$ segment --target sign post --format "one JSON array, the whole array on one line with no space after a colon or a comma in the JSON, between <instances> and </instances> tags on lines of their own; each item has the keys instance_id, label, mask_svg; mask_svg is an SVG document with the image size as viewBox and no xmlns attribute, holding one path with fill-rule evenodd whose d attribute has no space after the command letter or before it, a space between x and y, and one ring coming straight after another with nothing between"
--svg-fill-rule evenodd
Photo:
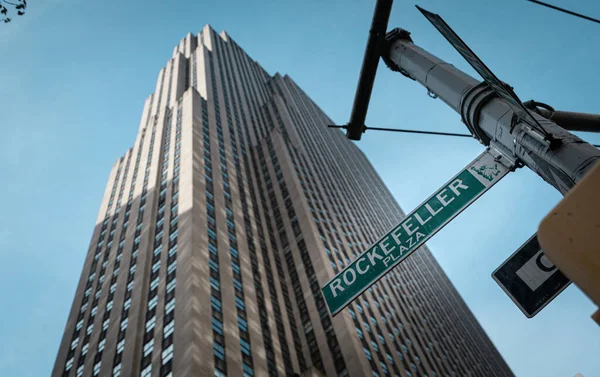
<instances>
[{"instance_id":1,"label":"sign post","mask_svg":"<svg viewBox=\"0 0 600 377\"><path fill-rule=\"evenodd\" d=\"M512 164L503 165L506 161L492 149L488 149L432 195L407 216L394 228L347 266L337 275L322 287L322 292L331 314L334 316L404 259L417 249L502 178L511 170Z\"/></svg>"}]
</instances>

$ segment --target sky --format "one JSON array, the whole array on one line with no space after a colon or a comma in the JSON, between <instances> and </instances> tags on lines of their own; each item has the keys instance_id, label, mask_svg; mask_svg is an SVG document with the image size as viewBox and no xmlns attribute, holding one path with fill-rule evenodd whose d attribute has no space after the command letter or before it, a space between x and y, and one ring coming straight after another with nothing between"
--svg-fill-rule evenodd
<instances>
[{"instance_id":1,"label":"sky","mask_svg":"<svg viewBox=\"0 0 600 377\"><path fill-rule=\"evenodd\" d=\"M375 1L359 0L133 1L108 2L63 0L31 1L27 14L0 26L0 178L0 298L0 376L48 377L53 366L111 166L134 142L145 98L153 92L158 73L171 56L174 47L188 32L197 33L207 23L218 31L225 30L270 73L288 73L335 122L348 122ZM596 308L578 288L572 285L533 319L527 319L490 277L492 272L537 230L538 223L562 199L558 192L526 168L510 174L429 241L427 244L516 376L551 377L600 376L600 328L589 318ZM522 100L536 99L562 110L597 113L600 25L519 0L429 0L395 1L388 26L409 29L416 44L477 78L475 72L416 9L414 3L441 15L502 80L511 84ZM407 214L485 149L473 139L370 131L356 144L362 149ZM439 100L429 99L424 88L380 64L367 119L369 126L467 133L458 116ZM553 4L599 18L600 2L553 0ZM579 133L587 141L600 144L600 135Z\"/></svg>"}]
</instances>

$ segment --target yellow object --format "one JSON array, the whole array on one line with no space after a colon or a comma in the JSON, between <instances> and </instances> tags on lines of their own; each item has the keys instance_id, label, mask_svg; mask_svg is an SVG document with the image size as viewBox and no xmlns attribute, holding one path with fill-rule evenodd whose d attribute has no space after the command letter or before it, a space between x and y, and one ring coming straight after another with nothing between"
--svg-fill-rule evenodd
<instances>
[{"instance_id":1,"label":"yellow object","mask_svg":"<svg viewBox=\"0 0 600 377\"><path fill-rule=\"evenodd\" d=\"M600 162L572 189L568 193L542 221L538 231L538 240L547 257L600 308ZM600 309L591 316L600 326Z\"/></svg>"}]
</instances>

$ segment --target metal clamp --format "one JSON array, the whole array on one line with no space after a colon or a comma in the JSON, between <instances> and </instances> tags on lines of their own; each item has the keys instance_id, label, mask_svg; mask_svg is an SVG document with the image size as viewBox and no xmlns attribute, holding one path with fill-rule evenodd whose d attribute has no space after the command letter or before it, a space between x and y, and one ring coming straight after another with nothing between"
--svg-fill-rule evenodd
<instances>
[{"instance_id":1,"label":"metal clamp","mask_svg":"<svg viewBox=\"0 0 600 377\"><path fill-rule=\"evenodd\" d=\"M493 99L498 96L484 80L478 84L468 89L465 94L461 96L460 113L462 122L463 122L474 136L484 145L489 145L491 140L490 137L483 132L479 126L479 121L481 109ZM480 99L476 100L472 97L481 97ZM468 114L473 114L472 119Z\"/></svg>"},{"instance_id":2,"label":"metal clamp","mask_svg":"<svg viewBox=\"0 0 600 377\"><path fill-rule=\"evenodd\" d=\"M402 40L407 41L412 43L413 41L410 35L411 33L403 29L399 28L395 28L386 34L385 38L385 42L383 45L383 51L381 51L381 55L382 59L388 68L394 72L398 72L414 81L415 79L406 71L399 66L392 60L389 57L390 51L394 42L398 40Z\"/></svg>"},{"instance_id":3,"label":"metal clamp","mask_svg":"<svg viewBox=\"0 0 600 377\"><path fill-rule=\"evenodd\" d=\"M510 153L506 148L496 141L491 140L488 148L490 153L494 156L494 160L500 163L506 167L511 171L513 171L517 168L524 166L517 157Z\"/></svg>"}]
</instances>

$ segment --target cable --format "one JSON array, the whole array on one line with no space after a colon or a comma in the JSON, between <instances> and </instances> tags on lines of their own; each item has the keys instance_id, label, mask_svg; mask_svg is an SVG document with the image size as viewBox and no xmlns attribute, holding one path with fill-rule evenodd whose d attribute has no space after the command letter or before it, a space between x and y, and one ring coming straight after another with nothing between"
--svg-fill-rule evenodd
<instances>
[{"instance_id":1,"label":"cable","mask_svg":"<svg viewBox=\"0 0 600 377\"><path fill-rule=\"evenodd\" d=\"M596 19L577 13L561 8L558 7L553 5L547 4L537 0L527 0L529 1L543 6L563 12L571 15L591 21L600 24L600 20Z\"/></svg>"},{"instance_id":2,"label":"cable","mask_svg":"<svg viewBox=\"0 0 600 377\"><path fill-rule=\"evenodd\" d=\"M538 107L545 109L551 113L550 117L555 113L555 109L549 105L541 102L538 102L533 99L522 103L524 107L528 110L534 111L539 114ZM534 128L541 132L545 136L545 140L549 141L552 144L555 140L552 134L547 131L538 121L533 118L536 124ZM513 128L515 126L511 126L511 133Z\"/></svg>"},{"instance_id":3,"label":"cable","mask_svg":"<svg viewBox=\"0 0 600 377\"><path fill-rule=\"evenodd\" d=\"M394 132L400 132L409 133L422 134L433 135L444 136L467 137L473 137L472 135L468 134L449 133L443 132L428 131L416 130L394 129L387 128L369 127L365 127L365 130L389 131ZM328 125L329 128L340 128L344 129L348 127L344 125L343 126L337 125ZM600 149L600 145L593 144L591 145Z\"/></svg>"},{"instance_id":4,"label":"cable","mask_svg":"<svg viewBox=\"0 0 600 377\"><path fill-rule=\"evenodd\" d=\"M537 107L539 107L547 110L554 114L555 110L552 106L551 106L541 102L533 101L532 101L534 106Z\"/></svg>"},{"instance_id":5,"label":"cable","mask_svg":"<svg viewBox=\"0 0 600 377\"><path fill-rule=\"evenodd\" d=\"M445 136L468 137L473 137L472 135L468 134L449 133L445 132L427 131L416 130L394 129L387 128L369 127L365 127L365 130L389 131L394 132L399 132L410 133L421 134L434 135ZM347 128L347 126L328 125L329 128Z\"/></svg>"},{"instance_id":6,"label":"cable","mask_svg":"<svg viewBox=\"0 0 600 377\"><path fill-rule=\"evenodd\" d=\"M449 133L445 132L425 131L414 130L394 129L383 128L371 127L367 127L367 130L389 131L398 132L410 133L423 134L434 135L445 136L468 137L473 137L472 135L468 134Z\"/></svg>"}]
</instances>

